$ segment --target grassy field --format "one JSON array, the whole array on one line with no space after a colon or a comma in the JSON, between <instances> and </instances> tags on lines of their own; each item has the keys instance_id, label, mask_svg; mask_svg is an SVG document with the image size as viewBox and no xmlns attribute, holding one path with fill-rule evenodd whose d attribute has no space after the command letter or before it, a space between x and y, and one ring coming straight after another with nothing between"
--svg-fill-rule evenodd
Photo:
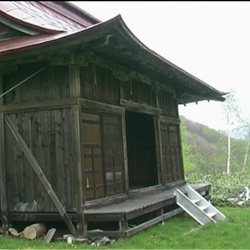
<instances>
[{"instance_id":1,"label":"grassy field","mask_svg":"<svg viewBox=\"0 0 250 250\"><path fill-rule=\"evenodd\" d=\"M42 243L44 242L38 239L33 241L10 237L4 237L0 236L0 249L94 249L98 248L105 249L250 249L250 208L219 208L220 211L224 213L227 218L225 221L214 224L213 223L202 227L189 216L185 212L179 215L166 221L164 225L159 224L126 239L120 239L110 245L98 247L80 243L74 243L70 245L63 242L53 242L49 244Z\"/></svg>"}]
</instances>

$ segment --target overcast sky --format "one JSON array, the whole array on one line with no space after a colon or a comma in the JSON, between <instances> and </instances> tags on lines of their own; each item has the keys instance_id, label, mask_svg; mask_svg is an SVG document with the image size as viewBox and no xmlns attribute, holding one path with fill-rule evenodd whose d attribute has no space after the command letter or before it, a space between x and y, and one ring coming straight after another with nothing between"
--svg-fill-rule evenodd
<instances>
[{"instance_id":1,"label":"overcast sky","mask_svg":"<svg viewBox=\"0 0 250 250\"><path fill-rule=\"evenodd\" d=\"M156 1L142 2L107 2L109 1L97 2L75 1L71 2L103 21L105 21L119 14L120 14L127 25L139 40L147 46L168 60L207 83L218 90L228 93L233 87L245 113L250 112L248 106L250 102L250 17L250 2L237 1L233 2L202 2L173 2L169 1L161 2ZM222 103L213 101L203 101L196 104L187 104L186 107L180 105L180 113L191 120L205 124L212 128L219 129L224 128L224 120L222 110Z\"/></svg>"}]
</instances>

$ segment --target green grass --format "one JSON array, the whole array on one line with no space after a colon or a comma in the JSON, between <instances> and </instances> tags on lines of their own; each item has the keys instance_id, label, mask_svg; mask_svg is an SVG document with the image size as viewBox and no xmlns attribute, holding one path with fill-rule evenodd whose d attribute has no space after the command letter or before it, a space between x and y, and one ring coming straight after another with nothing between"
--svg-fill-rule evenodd
<instances>
[{"instance_id":1,"label":"green grass","mask_svg":"<svg viewBox=\"0 0 250 250\"><path fill-rule=\"evenodd\" d=\"M70 245L64 242L53 242L50 244L46 244L41 240L38 239L33 241L10 237L0 237L0 249L94 249L98 248L105 249L250 249L250 208L232 208L218 208L227 218L225 221L214 224L213 223L202 227L189 216L185 212L179 215L166 221L164 225L159 224L130 237L125 239L120 239L111 245L97 247L79 243L74 243Z\"/></svg>"}]
</instances>

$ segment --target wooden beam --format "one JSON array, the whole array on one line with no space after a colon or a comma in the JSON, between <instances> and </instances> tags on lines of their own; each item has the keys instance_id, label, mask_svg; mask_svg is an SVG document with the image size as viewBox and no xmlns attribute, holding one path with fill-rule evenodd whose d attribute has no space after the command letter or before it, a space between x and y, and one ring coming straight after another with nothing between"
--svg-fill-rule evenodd
<instances>
[{"instance_id":1,"label":"wooden beam","mask_svg":"<svg viewBox=\"0 0 250 250\"><path fill-rule=\"evenodd\" d=\"M173 93L175 96L175 90L169 86L165 85L168 83L161 83L155 80L151 79L151 78L140 73L129 69L124 66L114 63L111 61L95 55L96 56L89 56L89 61L95 64L111 70L114 72L114 77L116 77L120 80L126 80L130 78L133 78L137 80L153 86L156 85L156 87L161 89L167 92Z\"/></svg>"},{"instance_id":2,"label":"wooden beam","mask_svg":"<svg viewBox=\"0 0 250 250\"><path fill-rule=\"evenodd\" d=\"M32 154L31 150L28 147L22 137L19 133L16 127L11 120L9 116L5 116L5 121L8 127L9 128L20 147L23 152L27 158L32 167L40 181L48 195L68 227L71 233L75 236L76 234L76 230L73 224L65 210L63 206L56 195L51 185L44 174L44 173L40 167L36 160Z\"/></svg>"},{"instance_id":3,"label":"wooden beam","mask_svg":"<svg viewBox=\"0 0 250 250\"><path fill-rule=\"evenodd\" d=\"M120 99L120 105L125 107L125 108L129 110L138 111L149 114L154 114L158 115L162 113L162 110L158 108L157 108L147 105L140 104L135 102L126 100L124 99Z\"/></svg>"},{"instance_id":4,"label":"wooden beam","mask_svg":"<svg viewBox=\"0 0 250 250\"><path fill-rule=\"evenodd\" d=\"M97 231L93 230L89 230L87 233L87 237L92 238L96 238L105 237L109 236L107 237L118 238L125 237L124 233L119 231L101 231L103 230Z\"/></svg>"},{"instance_id":5,"label":"wooden beam","mask_svg":"<svg viewBox=\"0 0 250 250\"><path fill-rule=\"evenodd\" d=\"M128 230L127 229L126 235L127 237L132 235L145 229L160 222L165 220L178 214L184 211L183 210L182 208L178 208L174 210L166 213L160 216L148 221L141 224L135 227Z\"/></svg>"},{"instance_id":6,"label":"wooden beam","mask_svg":"<svg viewBox=\"0 0 250 250\"><path fill-rule=\"evenodd\" d=\"M166 207L176 203L176 198L173 194L173 196L158 202L159 203L155 203L152 205L145 206L127 213L126 215L126 219L129 220L133 219L151 212L156 211L158 210Z\"/></svg>"},{"instance_id":7,"label":"wooden beam","mask_svg":"<svg viewBox=\"0 0 250 250\"><path fill-rule=\"evenodd\" d=\"M93 212L92 214L88 214L88 213L85 214L87 223L88 222L105 222L110 221L108 222L115 221L120 221L124 219L124 213L111 213L113 212L107 213L103 213Z\"/></svg>"},{"instance_id":8,"label":"wooden beam","mask_svg":"<svg viewBox=\"0 0 250 250\"><path fill-rule=\"evenodd\" d=\"M13 104L1 106L0 104L0 114L1 112L6 114L11 113L28 112L38 111L45 110L52 110L60 108L71 108L73 104L74 105L78 104L78 99L74 97L70 98L66 98L58 100L50 100L34 103L27 103Z\"/></svg>"},{"instance_id":9,"label":"wooden beam","mask_svg":"<svg viewBox=\"0 0 250 250\"><path fill-rule=\"evenodd\" d=\"M97 109L103 111L108 111L113 113L117 113L120 114L125 112L125 108L123 107L118 106L104 103L95 101L93 101L81 98L79 101L80 103L82 108L95 109Z\"/></svg>"},{"instance_id":10,"label":"wooden beam","mask_svg":"<svg viewBox=\"0 0 250 250\"><path fill-rule=\"evenodd\" d=\"M178 124L176 125L180 124L181 120L180 122L180 119L176 118L168 117L160 115L159 118L160 121L165 123Z\"/></svg>"},{"instance_id":11,"label":"wooden beam","mask_svg":"<svg viewBox=\"0 0 250 250\"><path fill-rule=\"evenodd\" d=\"M6 176L6 171L5 152L5 135L4 122L4 118L3 113L0 112L0 182L1 206L2 222L2 226L3 232L5 235L8 231L9 222L8 209L7 185ZM3 84L2 77L0 74L0 94L4 93L3 92ZM3 98L4 97L0 98L0 106L4 105L3 104Z\"/></svg>"}]
</instances>

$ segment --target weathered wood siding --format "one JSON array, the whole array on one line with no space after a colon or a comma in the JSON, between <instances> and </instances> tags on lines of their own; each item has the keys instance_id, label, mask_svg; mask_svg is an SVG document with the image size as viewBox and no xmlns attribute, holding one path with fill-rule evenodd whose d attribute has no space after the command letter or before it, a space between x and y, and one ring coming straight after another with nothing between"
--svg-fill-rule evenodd
<instances>
[{"instance_id":1,"label":"weathered wood siding","mask_svg":"<svg viewBox=\"0 0 250 250\"><path fill-rule=\"evenodd\" d=\"M112 70L107 69L103 67L90 63L85 67L80 67L80 71L81 93L81 97L87 99L104 103L118 105L119 101L119 84L118 80L113 77Z\"/></svg>"},{"instance_id":2,"label":"weathered wood siding","mask_svg":"<svg viewBox=\"0 0 250 250\"><path fill-rule=\"evenodd\" d=\"M27 103L32 103L41 101L52 100L57 100L69 97L69 73L68 66L48 66L48 67L10 92L4 96L4 105L12 104ZM18 70L10 74L3 76L3 80L4 92L30 76L39 70L46 66L46 63L41 64L37 63L30 64L24 64L19 66Z\"/></svg>"},{"instance_id":3,"label":"weathered wood siding","mask_svg":"<svg viewBox=\"0 0 250 250\"><path fill-rule=\"evenodd\" d=\"M62 109L60 110L42 111L34 112L13 114L9 115L12 121L17 127L19 132L24 139L27 145L31 150L35 158L47 177L59 199L67 211L75 211L75 179L74 166L76 165L74 131L72 129L75 122L72 109ZM22 212L52 212L56 210L24 155L7 126L5 126L6 144L6 153L5 160L6 162L9 211Z\"/></svg>"},{"instance_id":4,"label":"weathered wood siding","mask_svg":"<svg viewBox=\"0 0 250 250\"><path fill-rule=\"evenodd\" d=\"M129 81L123 82L123 98L126 100L132 101L137 103L140 104L145 104L153 107L157 107L156 98L156 93L152 86L141 81L131 78Z\"/></svg>"},{"instance_id":5,"label":"weathered wood siding","mask_svg":"<svg viewBox=\"0 0 250 250\"><path fill-rule=\"evenodd\" d=\"M172 124L161 122L161 134L162 150L163 166L164 178L166 183L168 182L175 181L183 179L182 167L181 158L181 153L180 148L178 126L180 126L176 124Z\"/></svg>"},{"instance_id":6,"label":"weathered wood siding","mask_svg":"<svg viewBox=\"0 0 250 250\"><path fill-rule=\"evenodd\" d=\"M178 106L177 101L174 97L173 93L164 91L162 90L159 94L159 108L162 109L162 115L166 117L177 118L178 118Z\"/></svg>"}]
</instances>

